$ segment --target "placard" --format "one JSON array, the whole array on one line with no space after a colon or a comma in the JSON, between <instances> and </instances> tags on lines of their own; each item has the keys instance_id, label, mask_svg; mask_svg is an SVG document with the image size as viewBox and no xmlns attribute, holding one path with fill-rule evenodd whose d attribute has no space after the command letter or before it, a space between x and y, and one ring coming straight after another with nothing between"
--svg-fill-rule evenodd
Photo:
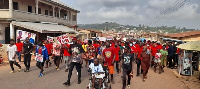
<instances>
[{"instance_id":1,"label":"placard","mask_svg":"<svg viewBox=\"0 0 200 89\"><path fill-rule=\"evenodd\" d=\"M39 62L43 62L43 55L36 53L36 55L35 60Z\"/></svg>"}]
</instances>

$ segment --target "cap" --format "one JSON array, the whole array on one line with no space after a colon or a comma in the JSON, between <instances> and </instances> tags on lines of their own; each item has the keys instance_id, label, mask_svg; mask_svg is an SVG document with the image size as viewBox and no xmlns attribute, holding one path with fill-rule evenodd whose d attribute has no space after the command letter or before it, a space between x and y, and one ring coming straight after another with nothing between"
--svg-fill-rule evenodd
<instances>
[{"instance_id":1,"label":"cap","mask_svg":"<svg viewBox=\"0 0 200 89\"><path fill-rule=\"evenodd\" d=\"M160 41L157 41L157 43L160 43Z\"/></svg>"}]
</instances>

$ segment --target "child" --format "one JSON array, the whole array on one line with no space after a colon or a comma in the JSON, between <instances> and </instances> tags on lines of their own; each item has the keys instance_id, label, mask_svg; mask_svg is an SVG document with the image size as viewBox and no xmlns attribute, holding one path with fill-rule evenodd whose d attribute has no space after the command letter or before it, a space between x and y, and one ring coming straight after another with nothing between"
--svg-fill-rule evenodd
<instances>
[{"instance_id":1,"label":"child","mask_svg":"<svg viewBox=\"0 0 200 89\"><path fill-rule=\"evenodd\" d=\"M128 88L130 88L130 83L131 77L133 74L133 67L134 59L134 55L130 53L130 47L126 46L124 49L124 54L123 52L122 59L120 64L120 68L119 71L121 71L121 66L123 69L123 85L122 89L125 89L127 87L125 86L128 85ZM127 84L126 83L126 76L128 76L128 84Z\"/></svg>"},{"instance_id":2,"label":"child","mask_svg":"<svg viewBox=\"0 0 200 89\"><path fill-rule=\"evenodd\" d=\"M101 89L102 84L102 80L105 75L104 72L103 68L101 64L99 64L99 59L96 59L95 57L94 62L95 63L91 63L89 66L89 67L92 71L92 85L93 89L95 89L94 84L95 86L95 80L96 78L100 79L99 85L99 89ZM99 76L96 76L97 75Z\"/></svg>"},{"instance_id":3,"label":"child","mask_svg":"<svg viewBox=\"0 0 200 89\"><path fill-rule=\"evenodd\" d=\"M157 53L155 54L155 58L154 62L155 62L154 68L154 72L156 72L156 67L159 66L159 74L161 74L161 56L162 56L160 52L160 49L157 49Z\"/></svg>"},{"instance_id":4,"label":"child","mask_svg":"<svg viewBox=\"0 0 200 89\"><path fill-rule=\"evenodd\" d=\"M43 70L44 72L43 67L46 59L47 61L48 59L48 53L47 48L41 43L43 42L38 42L38 44L36 50L36 58L35 58L37 62L36 65L41 71L40 70L39 77L42 77L43 75Z\"/></svg>"},{"instance_id":5,"label":"child","mask_svg":"<svg viewBox=\"0 0 200 89\"><path fill-rule=\"evenodd\" d=\"M16 48L16 44L15 46L14 41L12 38L10 41L10 45L7 46L7 54L10 65L10 66L12 70L10 73L14 73L14 69L13 64L14 64L20 68L18 70L20 73L21 67L18 63L19 62L16 62L17 46Z\"/></svg>"}]
</instances>

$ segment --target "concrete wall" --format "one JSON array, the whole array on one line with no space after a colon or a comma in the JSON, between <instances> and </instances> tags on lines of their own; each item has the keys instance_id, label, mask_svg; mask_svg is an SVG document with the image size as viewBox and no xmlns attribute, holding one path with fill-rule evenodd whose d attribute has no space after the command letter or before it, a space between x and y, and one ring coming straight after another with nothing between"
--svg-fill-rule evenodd
<instances>
[{"instance_id":1,"label":"concrete wall","mask_svg":"<svg viewBox=\"0 0 200 89\"><path fill-rule=\"evenodd\" d=\"M5 18L3 19L10 18L11 18L11 14L9 13L9 9L0 9L0 18Z\"/></svg>"},{"instance_id":2,"label":"concrete wall","mask_svg":"<svg viewBox=\"0 0 200 89\"><path fill-rule=\"evenodd\" d=\"M0 23L0 32L1 30L0 39L0 43L4 44L5 42L5 27L8 27L9 24L6 24Z\"/></svg>"}]
</instances>

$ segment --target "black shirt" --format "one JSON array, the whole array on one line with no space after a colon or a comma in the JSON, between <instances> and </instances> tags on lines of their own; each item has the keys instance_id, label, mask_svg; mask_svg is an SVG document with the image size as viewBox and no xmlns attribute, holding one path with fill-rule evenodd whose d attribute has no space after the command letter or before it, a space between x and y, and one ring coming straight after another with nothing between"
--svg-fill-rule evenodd
<instances>
[{"instance_id":1,"label":"black shirt","mask_svg":"<svg viewBox=\"0 0 200 89\"><path fill-rule=\"evenodd\" d=\"M123 69L133 70L132 69L132 63L134 60L134 55L132 54L125 54L125 52L122 56L123 64Z\"/></svg>"},{"instance_id":2,"label":"black shirt","mask_svg":"<svg viewBox=\"0 0 200 89\"><path fill-rule=\"evenodd\" d=\"M73 54L74 53L78 53L76 54L84 53L84 49L83 49L81 44L72 44L71 46L70 44L69 52L72 56Z\"/></svg>"},{"instance_id":3,"label":"black shirt","mask_svg":"<svg viewBox=\"0 0 200 89\"><path fill-rule=\"evenodd\" d=\"M33 45L30 43L24 43L23 46L24 53L26 53L30 52L31 49L32 51Z\"/></svg>"}]
</instances>

